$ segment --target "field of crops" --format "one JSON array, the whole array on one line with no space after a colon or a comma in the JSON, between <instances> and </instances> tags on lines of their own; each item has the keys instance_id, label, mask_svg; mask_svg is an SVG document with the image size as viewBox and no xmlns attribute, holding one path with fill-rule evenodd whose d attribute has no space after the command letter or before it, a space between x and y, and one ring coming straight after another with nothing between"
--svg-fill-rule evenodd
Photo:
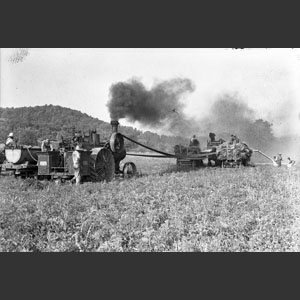
<instances>
[{"instance_id":1,"label":"field of crops","mask_svg":"<svg viewBox=\"0 0 300 300\"><path fill-rule=\"evenodd\" d=\"M116 251L120 252L137 251L299 251L300 241L298 235L300 228L299 213L300 199L300 169L289 170L285 167L279 168L268 166L260 166L253 168L223 169L208 168L197 170L176 172L174 160L127 157L125 161L134 161L138 167L139 177L127 180L115 180L109 183L85 183L78 187L68 184L56 184L52 182L37 182L33 180L20 180L9 177L0 176L0 251Z\"/></svg>"}]
</instances>

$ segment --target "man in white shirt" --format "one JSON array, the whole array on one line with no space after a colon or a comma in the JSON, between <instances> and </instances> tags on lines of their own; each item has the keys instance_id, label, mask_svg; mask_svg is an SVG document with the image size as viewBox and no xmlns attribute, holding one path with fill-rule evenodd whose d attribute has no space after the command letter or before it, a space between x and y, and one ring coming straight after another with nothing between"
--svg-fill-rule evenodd
<instances>
[{"instance_id":1,"label":"man in white shirt","mask_svg":"<svg viewBox=\"0 0 300 300\"><path fill-rule=\"evenodd\" d=\"M16 146L16 142L15 142L13 133L11 132L8 136L7 141L6 139L6 144L4 144L8 147L10 147L15 148Z\"/></svg>"},{"instance_id":2,"label":"man in white shirt","mask_svg":"<svg viewBox=\"0 0 300 300\"><path fill-rule=\"evenodd\" d=\"M79 185L81 181L80 164L81 155L80 154L80 150L82 150L80 146L78 144L72 154L73 163L74 173L74 178L71 180L74 181L75 179L76 185Z\"/></svg>"},{"instance_id":3,"label":"man in white shirt","mask_svg":"<svg viewBox=\"0 0 300 300\"><path fill-rule=\"evenodd\" d=\"M53 151L53 146L51 144L49 139L46 139L42 141L41 148L42 152Z\"/></svg>"}]
</instances>

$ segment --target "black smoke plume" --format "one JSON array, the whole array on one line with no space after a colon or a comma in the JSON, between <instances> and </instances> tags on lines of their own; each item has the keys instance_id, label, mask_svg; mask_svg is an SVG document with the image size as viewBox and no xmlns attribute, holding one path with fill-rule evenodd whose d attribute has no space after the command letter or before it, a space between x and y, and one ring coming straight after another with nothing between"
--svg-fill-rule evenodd
<instances>
[{"instance_id":1,"label":"black smoke plume","mask_svg":"<svg viewBox=\"0 0 300 300\"><path fill-rule=\"evenodd\" d=\"M188 118L184 115L183 110L185 106L181 100L186 94L194 91L195 87L192 81L188 79L176 78L171 80L158 82L149 90L137 79L132 79L126 82L120 82L112 85L110 89L110 99L107 105L109 109L111 119L116 120L124 118L130 122L138 122L143 125L148 126L154 129L164 129L172 134L175 134L185 130L190 126Z\"/></svg>"},{"instance_id":2,"label":"black smoke plume","mask_svg":"<svg viewBox=\"0 0 300 300\"><path fill-rule=\"evenodd\" d=\"M273 133L273 124L268 121L257 117L257 112L249 107L247 103L236 93L226 93L219 95L205 113L205 118L202 111L198 112L197 117L192 118L184 114L185 104L181 101L186 94L194 91L195 87L191 80L187 79L176 78L168 81L162 81L156 84L149 90L136 78L126 82L120 82L112 85L110 91L110 99L108 105L111 118L118 120L124 118L132 122L138 122L143 125L147 126L154 130L157 129L164 134L176 135L189 138L194 133L200 138L201 148L205 148L210 132L216 133L216 139L222 138L228 140L231 134L237 135L241 141L245 142L253 149L258 149L265 152L271 156L281 152L285 155L290 155L295 158L299 158L300 140L295 142L288 138L276 138Z\"/></svg>"},{"instance_id":3,"label":"black smoke plume","mask_svg":"<svg viewBox=\"0 0 300 300\"><path fill-rule=\"evenodd\" d=\"M236 94L223 94L213 103L208 116L200 121L201 131L211 132L215 132L219 136L225 139L229 138L231 134L237 135L242 141L245 141L256 147L260 145L264 145L273 141L274 137L272 130L272 124L267 121L260 119L256 119L256 113L253 109L249 108L248 104Z\"/></svg>"},{"instance_id":4,"label":"black smoke plume","mask_svg":"<svg viewBox=\"0 0 300 300\"><path fill-rule=\"evenodd\" d=\"M216 132L216 139L222 138L228 140L231 134L237 135L242 142L246 142L251 148L260 150L271 156L281 153L285 163L288 156L292 156L295 160L300 159L299 153L300 147L300 138L298 137L288 136L288 130L286 136L280 137L281 138L274 136L273 129L273 124L267 120L262 119L257 117L257 111L251 109L245 101L236 93L229 94L223 94L218 97L209 109L208 116L197 121L199 126L200 136L206 136L206 138L202 140L204 146L210 132ZM258 154L255 154L253 160L257 162L270 162ZM288 118L288 116L283 113L283 118Z\"/></svg>"}]
</instances>

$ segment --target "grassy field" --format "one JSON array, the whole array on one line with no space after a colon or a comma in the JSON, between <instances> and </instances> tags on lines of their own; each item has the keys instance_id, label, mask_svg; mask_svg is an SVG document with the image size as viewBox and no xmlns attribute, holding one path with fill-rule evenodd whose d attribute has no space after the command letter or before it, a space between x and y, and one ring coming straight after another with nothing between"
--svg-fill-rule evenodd
<instances>
[{"instance_id":1,"label":"grassy field","mask_svg":"<svg viewBox=\"0 0 300 300\"><path fill-rule=\"evenodd\" d=\"M279 168L268 166L260 166L253 168L223 169L209 168L190 171L175 172L175 160L127 157L126 161L136 162L140 176L134 179L118 180L108 183L85 183L78 187L67 184L56 184L52 182L37 182L33 180L20 180L9 177L0 177L0 251L162 251L299 251L300 242L298 235L300 228L299 221L300 169L289 170L285 167Z\"/></svg>"}]
</instances>

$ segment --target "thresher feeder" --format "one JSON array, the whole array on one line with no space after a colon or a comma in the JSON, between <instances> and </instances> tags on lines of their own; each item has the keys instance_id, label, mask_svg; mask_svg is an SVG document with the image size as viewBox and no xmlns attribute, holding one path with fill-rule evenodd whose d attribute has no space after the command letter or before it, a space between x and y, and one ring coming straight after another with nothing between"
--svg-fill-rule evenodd
<instances>
[{"instance_id":1,"label":"thresher feeder","mask_svg":"<svg viewBox=\"0 0 300 300\"><path fill-rule=\"evenodd\" d=\"M251 166L255 166L250 161L253 153L256 152L271 160L274 165L274 160L259 150L252 150L245 142L227 142L221 138L219 141L212 140L207 141L207 147L202 150L197 146L190 146L176 145L174 148L174 154L162 152L137 142L123 135L122 136L126 139L149 150L159 153L160 155L137 154L129 153L126 155L159 158L174 158L178 167L198 168L203 167L209 167L213 166L218 167L228 167Z\"/></svg>"}]
</instances>

